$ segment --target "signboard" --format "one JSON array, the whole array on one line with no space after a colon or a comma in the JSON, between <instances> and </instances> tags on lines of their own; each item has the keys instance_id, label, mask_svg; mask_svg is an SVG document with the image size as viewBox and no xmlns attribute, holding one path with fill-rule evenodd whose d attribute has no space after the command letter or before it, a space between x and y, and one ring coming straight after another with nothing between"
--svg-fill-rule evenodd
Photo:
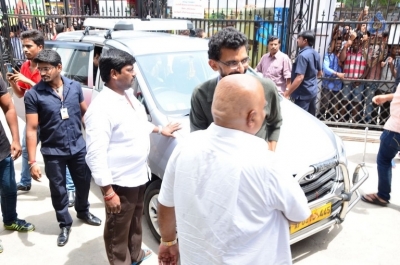
<instances>
[{"instance_id":1,"label":"signboard","mask_svg":"<svg viewBox=\"0 0 400 265\"><path fill-rule=\"evenodd\" d=\"M180 17L185 18L200 18L198 19L204 18L204 10L205 6L204 5L206 1L204 0L174 0L172 6L172 15L175 19Z\"/></svg>"}]
</instances>

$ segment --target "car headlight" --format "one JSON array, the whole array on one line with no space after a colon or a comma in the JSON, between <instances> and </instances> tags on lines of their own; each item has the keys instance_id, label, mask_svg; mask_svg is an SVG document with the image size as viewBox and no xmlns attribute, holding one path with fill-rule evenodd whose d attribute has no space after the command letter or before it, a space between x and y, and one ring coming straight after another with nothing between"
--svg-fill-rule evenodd
<instances>
[{"instance_id":1,"label":"car headlight","mask_svg":"<svg viewBox=\"0 0 400 265\"><path fill-rule=\"evenodd\" d=\"M346 153L344 144L341 138L336 135L335 134L337 148L338 154L338 158L340 163L341 162L345 164L347 167L347 162L348 164Z\"/></svg>"}]
</instances>

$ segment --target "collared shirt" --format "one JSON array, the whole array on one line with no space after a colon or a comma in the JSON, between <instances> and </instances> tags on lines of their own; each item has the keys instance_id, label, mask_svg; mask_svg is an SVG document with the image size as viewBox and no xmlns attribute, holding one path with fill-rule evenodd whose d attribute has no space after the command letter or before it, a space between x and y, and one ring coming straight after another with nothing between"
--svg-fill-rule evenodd
<instances>
[{"instance_id":1,"label":"collared shirt","mask_svg":"<svg viewBox=\"0 0 400 265\"><path fill-rule=\"evenodd\" d=\"M342 69L339 65L339 60L338 56L334 53L326 53L324 57L323 68L324 77L329 78L334 78L337 80L323 80L322 82L322 86L328 89L333 91L337 91L341 90L343 82L333 73L337 72L341 73Z\"/></svg>"},{"instance_id":2,"label":"collared shirt","mask_svg":"<svg viewBox=\"0 0 400 265\"><path fill-rule=\"evenodd\" d=\"M364 73L367 63L362 54L361 50L356 53L351 52L347 50L346 57L344 64L344 68L343 71L345 75L345 78L350 79L359 79Z\"/></svg>"},{"instance_id":3,"label":"collared shirt","mask_svg":"<svg viewBox=\"0 0 400 265\"><path fill-rule=\"evenodd\" d=\"M17 37L12 37L14 38L10 38L11 45L13 49L14 60L15 59L16 59L20 60L20 64L22 64L23 60L27 59L26 58L24 53L23 50L21 39Z\"/></svg>"},{"instance_id":4,"label":"collared shirt","mask_svg":"<svg viewBox=\"0 0 400 265\"><path fill-rule=\"evenodd\" d=\"M1 161L7 157L9 154L10 156L10 143L3 127L1 121L0 124L0 161ZM5 95L8 94L7 85L4 80L0 74L0 98Z\"/></svg>"},{"instance_id":5,"label":"collared shirt","mask_svg":"<svg viewBox=\"0 0 400 265\"><path fill-rule=\"evenodd\" d=\"M25 93L24 99L26 114L38 114L40 131L41 151L43 155L57 155L62 156L73 155L85 148L85 142L82 135L81 128L81 118L82 118L80 105L84 100L82 89L79 83L62 76L63 86L63 102L52 88L46 83L41 81ZM62 120L61 113L61 107L67 108L69 118Z\"/></svg>"},{"instance_id":6,"label":"collared shirt","mask_svg":"<svg viewBox=\"0 0 400 265\"><path fill-rule=\"evenodd\" d=\"M384 129L395 132L400 133L400 89L397 89L390 104L390 116L384 126Z\"/></svg>"},{"instance_id":7,"label":"collared shirt","mask_svg":"<svg viewBox=\"0 0 400 265\"><path fill-rule=\"evenodd\" d=\"M304 193L292 176L274 167L275 153L269 151L263 140L241 131L221 127L212 123L208 129L192 133L175 148L168 162L158 199L161 204L168 207L175 207L181 263L186 264L252 264L256 265L279 264L291 264L291 254L289 244L289 224L287 219L294 221L302 221L311 215Z\"/></svg>"},{"instance_id":8,"label":"collared shirt","mask_svg":"<svg viewBox=\"0 0 400 265\"><path fill-rule=\"evenodd\" d=\"M219 77L216 77L205 82L194 89L191 100L191 108L189 116L190 118L190 125L191 131L201 130L205 130L213 121L211 110L212 101ZM266 116L260 131L255 135L261 138L270 141L278 141L279 137L282 120L279 96L275 85L271 80L263 78L258 78L264 89L264 93L267 103L264 109L267 115Z\"/></svg>"},{"instance_id":9,"label":"collared shirt","mask_svg":"<svg viewBox=\"0 0 400 265\"><path fill-rule=\"evenodd\" d=\"M306 47L299 51L299 53L293 64L291 79L292 83L298 74L304 75L304 79L297 89L291 94L293 98L309 99L316 96L318 92L317 79L317 72L321 70L320 57L318 53L310 46L306 46Z\"/></svg>"},{"instance_id":10,"label":"collared shirt","mask_svg":"<svg viewBox=\"0 0 400 265\"><path fill-rule=\"evenodd\" d=\"M20 73L37 84L38 83L41 81L41 77L39 72L36 68L32 73L30 69L31 63L31 61L29 60L25 62L24 62L21 67L20 69ZM20 81L18 81L17 84L21 89L27 90L31 88L31 86L30 85Z\"/></svg>"},{"instance_id":11,"label":"collared shirt","mask_svg":"<svg viewBox=\"0 0 400 265\"><path fill-rule=\"evenodd\" d=\"M271 79L276 85L280 93L284 93L286 90L286 79L291 79L291 72L292 64L290 58L285 54L280 51L278 51L275 55L271 56L270 53L265 54L261 59L256 69L259 72L263 73L263 76Z\"/></svg>"},{"instance_id":12,"label":"collared shirt","mask_svg":"<svg viewBox=\"0 0 400 265\"><path fill-rule=\"evenodd\" d=\"M147 172L147 161L150 145L150 139L149 135L153 130L155 126L151 123L147 121L147 116L143 105L134 97L131 89L125 91L125 96L121 95L106 87L102 91L91 104L86 113L84 118L86 126L86 144L87 150L86 161L91 171L96 184L103 187L112 184L127 187L136 187L144 184L148 181ZM133 108L127 100L126 96L128 97L133 106Z\"/></svg>"}]
</instances>

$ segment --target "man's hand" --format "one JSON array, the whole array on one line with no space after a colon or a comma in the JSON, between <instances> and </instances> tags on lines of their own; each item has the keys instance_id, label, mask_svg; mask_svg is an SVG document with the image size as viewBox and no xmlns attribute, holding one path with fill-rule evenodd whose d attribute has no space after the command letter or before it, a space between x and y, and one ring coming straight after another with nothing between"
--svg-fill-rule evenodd
<instances>
[{"instance_id":1,"label":"man's hand","mask_svg":"<svg viewBox=\"0 0 400 265\"><path fill-rule=\"evenodd\" d=\"M343 81L344 77L344 73L341 73L337 72L336 74L338 78L342 79Z\"/></svg>"},{"instance_id":2,"label":"man's hand","mask_svg":"<svg viewBox=\"0 0 400 265\"><path fill-rule=\"evenodd\" d=\"M345 48L349 48L353 43L353 41L349 38L345 45L344 46Z\"/></svg>"},{"instance_id":3,"label":"man's hand","mask_svg":"<svg viewBox=\"0 0 400 265\"><path fill-rule=\"evenodd\" d=\"M13 160L15 160L20 157L22 153L22 149L20 143L17 141L13 141L11 144L11 156Z\"/></svg>"},{"instance_id":4,"label":"man's hand","mask_svg":"<svg viewBox=\"0 0 400 265\"><path fill-rule=\"evenodd\" d=\"M283 95L286 99L290 99L290 95L288 90L286 90Z\"/></svg>"},{"instance_id":5,"label":"man's hand","mask_svg":"<svg viewBox=\"0 0 400 265\"><path fill-rule=\"evenodd\" d=\"M376 104L376 105L380 105L386 102L385 97L382 95L377 95L379 96L375 96L372 98L372 102Z\"/></svg>"},{"instance_id":6,"label":"man's hand","mask_svg":"<svg viewBox=\"0 0 400 265\"><path fill-rule=\"evenodd\" d=\"M35 165L31 166L30 171L31 176L35 181L39 181L40 183L40 178L42 177L41 175L41 171L39 165L37 164L33 164Z\"/></svg>"},{"instance_id":7,"label":"man's hand","mask_svg":"<svg viewBox=\"0 0 400 265\"><path fill-rule=\"evenodd\" d=\"M121 212L121 205L119 196L116 193L113 198L111 200L107 201L105 201L105 205L107 213L115 213L117 214Z\"/></svg>"},{"instance_id":8,"label":"man's hand","mask_svg":"<svg viewBox=\"0 0 400 265\"><path fill-rule=\"evenodd\" d=\"M22 74L13 68L14 72L10 78L13 82L17 82L20 81L27 84L32 85L33 81L26 77Z\"/></svg>"},{"instance_id":9,"label":"man's hand","mask_svg":"<svg viewBox=\"0 0 400 265\"><path fill-rule=\"evenodd\" d=\"M8 81L11 83L15 83L15 81L13 79L14 74L7 72L6 75L7 82Z\"/></svg>"},{"instance_id":10,"label":"man's hand","mask_svg":"<svg viewBox=\"0 0 400 265\"><path fill-rule=\"evenodd\" d=\"M176 122L172 123L172 122L167 125L167 126L163 128L161 133L163 136L172 137L176 137L172 134L176 131L181 129L180 125L181 125L180 123Z\"/></svg>"},{"instance_id":11,"label":"man's hand","mask_svg":"<svg viewBox=\"0 0 400 265\"><path fill-rule=\"evenodd\" d=\"M174 245L169 247L165 246L162 244L161 243L159 247L158 260L158 264L161 265L175 265L178 263L179 257L179 250L178 243Z\"/></svg>"}]
</instances>

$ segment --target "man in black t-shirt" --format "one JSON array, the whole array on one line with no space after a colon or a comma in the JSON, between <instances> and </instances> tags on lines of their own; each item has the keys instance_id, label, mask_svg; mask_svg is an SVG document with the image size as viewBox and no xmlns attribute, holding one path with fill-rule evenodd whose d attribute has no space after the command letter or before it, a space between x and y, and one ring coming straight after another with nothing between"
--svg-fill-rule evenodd
<instances>
[{"instance_id":1,"label":"man in black t-shirt","mask_svg":"<svg viewBox=\"0 0 400 265\"><path fill-rule=\"evenodd\" d=\"M17 188L15 180L14 163L12 162L21 155L22 150L19 139L19 132L16 112L12 101L10 95L7 90L7 85L0 74L0 105L3 111L11 132L12 138L11 146L1 122L0 123L0 179L1 201L1 208L3 219L5 229L23 232L33 231L35 229L34 225L23 220L17 218L16 206L17 198Z\"/></svg>"}]
</instances>

